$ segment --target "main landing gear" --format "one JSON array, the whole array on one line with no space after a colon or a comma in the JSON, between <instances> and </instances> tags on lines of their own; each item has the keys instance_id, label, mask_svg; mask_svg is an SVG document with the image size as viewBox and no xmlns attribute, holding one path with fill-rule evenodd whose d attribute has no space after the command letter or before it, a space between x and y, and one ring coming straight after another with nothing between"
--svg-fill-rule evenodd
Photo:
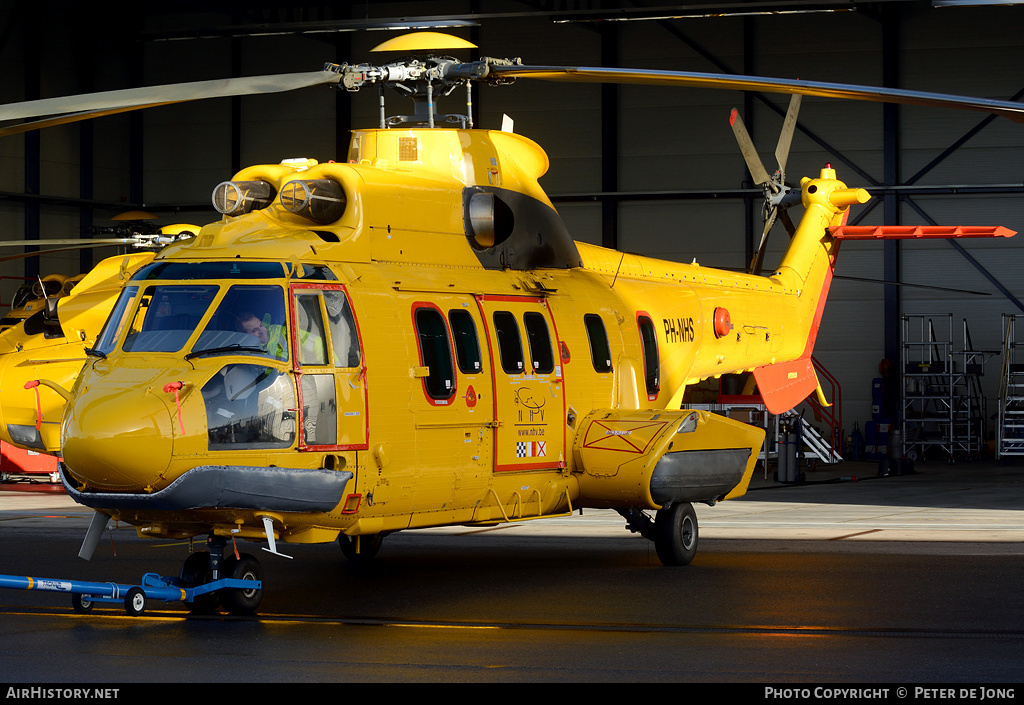
<instances>
[{"instance_id":1,"label":"main landing gear","mask_svg":"<svg viewBox=\"0 0 1024 705\"><path fill-rule=\"evenodd\" d=\"M654 542L656 552L661 562L667 566L677 566L688 565L696 555L699 535L697 518L691 502L681 502L675 504L667 505L658 510L653 521L647 514L638 509L621 509L617 510L627 521L626 528Z\"/></svg>"}]
</instances>

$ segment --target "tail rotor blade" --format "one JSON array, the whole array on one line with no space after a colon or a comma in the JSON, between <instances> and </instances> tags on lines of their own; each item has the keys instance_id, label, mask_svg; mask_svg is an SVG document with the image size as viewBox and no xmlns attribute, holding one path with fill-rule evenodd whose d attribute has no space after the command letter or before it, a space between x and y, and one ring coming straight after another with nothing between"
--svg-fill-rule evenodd
<instances>
[{"instance_id":1,"label":"tail rotor blade","mask_svg":"<svg viewBox=\"0 0 1024 705\"><path fill-rule=\"evenodd\" d=\"M787 160L791 144L797 121L797 117L799 110L802 98L801 94L793 94L791 98L790 103L776 149L775 154L776 158L781 174L785 174Z\"/></svg>"},{"instance_id":2,"label":"tail rotor blade","mask_svg":"<svg viewBox=\"0 0 1024 705\"><path fill-rule=\"evenodd\" d=\"M750 273L756 275L760 274L767 247L768 236L778 213L778 208L773 208L768 211L762 235L758 249L752 264Z\"/></svg>"},{"instance_id":3,"label":"tail rotor blade","mask_svg":"<svg viewBox=\"0 0 1024 705\"><path fill-rule=\"evenodd\" d=\"M796 232L796 228L792 220L785 209L781 209L779 217L784 227L792 239Z\"/></svg>"},{"instance_id":4,"label":"tail rotor blade","mask_svg":"<svg viewBox=\"0 0 1024 705\"><path fill-rule=\"evenodd\" d=\"M755 184L762 185L770 182L771 180L758 155L747 130L737 110L733 109L730 115L730 123L749 171Z\"/></svg>"}]
</instances>

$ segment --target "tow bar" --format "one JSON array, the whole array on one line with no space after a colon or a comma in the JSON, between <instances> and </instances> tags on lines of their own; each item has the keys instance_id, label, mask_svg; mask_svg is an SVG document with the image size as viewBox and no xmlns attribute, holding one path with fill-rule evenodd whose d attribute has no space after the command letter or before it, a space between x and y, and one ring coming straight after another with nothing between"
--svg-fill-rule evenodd
<instances>
[{"instance_id":1,"label":"tow bar","mask_svg":"<svg viewBox=\"0 0 1024 705\"><path fill-rule=\"evenodd\" d=\"M137 616L144 612L148 600L192 602L199 596L224 589L261 590L261 580L222 578L194 587L181 587L177 578L162 577L154 573L147 573L143 576L141 585L130 585L55 579L0 575L0 588L20 589L70 593L74 610L83 614L90 612L96 603L122 603L128 615Z\"/></svg>"}]
</instances>

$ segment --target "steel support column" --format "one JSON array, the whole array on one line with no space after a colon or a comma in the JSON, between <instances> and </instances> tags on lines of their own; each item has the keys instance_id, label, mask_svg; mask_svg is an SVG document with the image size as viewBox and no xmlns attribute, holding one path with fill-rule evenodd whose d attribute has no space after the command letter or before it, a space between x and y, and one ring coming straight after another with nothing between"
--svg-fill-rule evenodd
<instances>
[{"instance_id":1,"label":"steel support column","mask_svg":"<svg viewBox=\"0 0 1024 705\"><path fill-rule=\"evenodd\" d=\"M900 8L895 5L887 5L881 8L882 30L882 78L884 87L898 88L900 83L899 64L901 17ZM898 186L900 174L899 105L885 103L883 107L883 142L884 184L888 187ZM885 285L883 318L884 332L884 354L890 365L898 368L901 358L901 311L900 286ZM901 281L900 246L899 240L884 240L883 245L883 280L895 282ZM893 423L899 423L899 403L900 395L895 379L885 381L883 404L883 414ZM888 225L900 225L900 199L895 192L887 191L884 197L884 223Z\"/></svg>"},{"instance_id":2,"label":"steel support column","mask_svg":"<svg viewBox=\"0 0 1024 705\"><path fill-rule=\"evenodd\" d=\"M24 74L24 93L26 101L40 98L42 51L41 43L42 9L37 5L28 9L24 19L25 45L31 53L26 56ZM38 130L24 133L24 189L27 194L39 195L41 187L41 136ZM27 200L24 204L24 240L38 240L40 236L41 210L38 201ZM24 261L24 277L35 279L39 274L39 257L26 257ZM40 248L33 246L25 246L25 252L36 252Z\"/></svg>"},{"instance_id":3,"label":"steel support column","mask_svg":"<svg viewBox=\"0 0 1024 705\"><path fill-rule=\"evenodd\" d=\"M601 87L601 189L604 194L613 194L618 191L618 164L619 158L618 137L619 129L618 106L618 86L605 82ZM609 195L602 198L602 245L607 248L618 249L618 201L614 195ZM618 67L618 29L615 23L608 23L601 27L600 37L602 65L608 67Z\"/></svg>"}]
</instances>

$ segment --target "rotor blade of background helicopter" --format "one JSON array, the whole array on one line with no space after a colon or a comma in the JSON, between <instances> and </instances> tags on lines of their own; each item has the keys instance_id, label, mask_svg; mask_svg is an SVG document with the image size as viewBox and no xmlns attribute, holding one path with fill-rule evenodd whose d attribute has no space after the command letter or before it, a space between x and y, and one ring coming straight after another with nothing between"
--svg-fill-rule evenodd
<instances>
[{"instance_id":1,"label":"rotor blade of background helicopter","mask_svg":"<svg viewBox=\"0 0 1024 705\"><path fill-rule=\"evenodd\" d=\"M46 116L101 112L148 107L154 105L211 98L283 92L313 86L338 82L342 74L332 71L310 72L211 80L126 89L36 100L0 106L0 121Z\"/></svg>"},{"instance_id":2,"label":"rotor blade of background helicopter","mask_svg":"<svg viewBox=\"0 0 1024 705\"><path fill-rule=\"evenodd\" d=\"M81 239L68 238L64 239L0 240L0 247L11 246L42 246L65 245L92 246L117 245L129 245L137 243L139 239L133 238Z\"/></svg>"},{"instance_id":3,"label":"rotor blade of background helicopter","mask_svg":"<svg viewBox=\"0 0 1024 705\"><path fill-rule=\"evenodd\" d=\"M5 256L0 257L0 262L11 261L55 253L110 246L105 244L89 244L75 247L65 247L18 254Z\"/></svg>"},{"instance_id":4,"label":"rotor blade of background helicopter","mask_svg":"<svg viewBox=\"0 0 1024 705\"><path fill-rule=\"evenodd\" d=\"M790 103L775 152L776 158L782 178L784 184L786 166L802 98L801 94L792 94Z\"/></svg>"},{"instance_id":5,"label":"rotor blade of background helicopter","mask_svg":"<svg viewBox=\"0 0 1024 705\"><path fill-rule=\"evenodd\" d=\"M694 72L588 67L522 66L504 66L494 65L489 67L489 75L503 79L528 78L569 82L593 82L699 87L707 88L809 95L813 96L972 110L1004 116L1016 122L1024 122L1024 104L1008 101L950 95L926 92L802 80Z\"/></svg>"},{"instance_id":6,"label":"rotor blade of background helicopter","mask_svg":"<svg viewBox=\"0 0 1024 705\"><path fill-rule=\"evenodd\" d=\"M760 186L769 182L770 178L758 155L744 123L737 110L733 109L730 115L730 123L744 159L755 184Z\"/></svg>"}]
</instances>

